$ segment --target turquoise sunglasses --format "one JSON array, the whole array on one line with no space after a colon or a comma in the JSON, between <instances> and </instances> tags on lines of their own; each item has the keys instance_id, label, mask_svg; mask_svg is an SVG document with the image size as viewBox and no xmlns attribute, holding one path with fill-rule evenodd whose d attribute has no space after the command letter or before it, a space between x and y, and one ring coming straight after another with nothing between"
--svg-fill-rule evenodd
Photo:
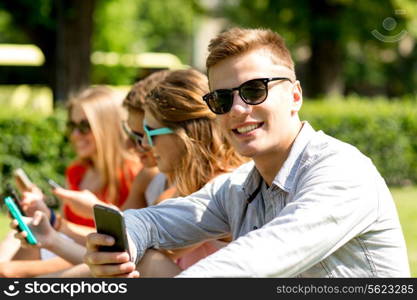
<instances>
[{"instance_id":1,"label":"turquoise sunglasses","mask_svg":"<svg viewBox=\"0 0 417 300\"><path fill-rule=\"evenodd\" d=\"M143 127L146 135L149 146L152 147L154 146L152 138L154 136L169 134L171 134L175 132L171 129L166 127L154 129L148 126L144 120L143 124Z\"/></svg>"}]
</instances>

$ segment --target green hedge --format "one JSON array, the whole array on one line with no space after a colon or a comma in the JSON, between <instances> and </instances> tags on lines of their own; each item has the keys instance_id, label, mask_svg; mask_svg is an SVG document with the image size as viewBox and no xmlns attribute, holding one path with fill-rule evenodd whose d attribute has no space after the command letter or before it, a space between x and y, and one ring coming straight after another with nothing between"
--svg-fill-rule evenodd
<instances>
[{"instance_id":1,"label":"green hedge","mask_svg":"<svg viewBox=\"0 0 417 300\"><path fill-rule=\"evenodd\" d=\"M417 182L417 105L416 101L387 102L382 100L366 101L359 99L350 99L346 101L331 100L321 101L312 101L306 100L300 113L302 119L309 121L316 130L320 129L330 135L355 146L372 159L383 176L390 185L403 185ZM62 184L65 182L64 175L65 168L74 156L65 133L65 126L66 116L64 110L58 108L52 116L34 116L29 113L9 111L3 109L0 113L0 190L1 193L5 183L11 182L12 171L16 168L21 167L26 171L33 181L46 191L50 190L43 179L44 175L51 178Z\"/></svg>"},{"instance_id":2,"label":"green hedge","mask_svg":"<svg viewBox=\"0 0 417 300\"><path fill-rule=\"evenodd\" d=\"M305 101L300 114L302 119L308 120L317 131L319 129L330 135L355 146L366 155L371 158L386 181L391 185L404 185L417 183L417 109L415 100L389 102L379 99L368 101L350 98L346 101L335 100L331 101Z\"/></svg>"},{"instance_id":3,"label":"green hedge","mask_svg":"<svg viewBox=\"0 0 417 300\"><path fill-rule=\"evenodd\" d=\"M48 116L36 115L32 115L28 112L19 112L6 109L0 112L0 192L3 192L6 183L13 183L12 174L13 170L19 167L23 168L29 176L31 180L39 186L48 194L49 189L44 178L48 177L53 179L59 183L64 184L65 180L64 174L66 166L73 159L74 155L68 141L65 131L66 114L64 110L59 109L52 115Z\"/></svg>"}]
</instances>

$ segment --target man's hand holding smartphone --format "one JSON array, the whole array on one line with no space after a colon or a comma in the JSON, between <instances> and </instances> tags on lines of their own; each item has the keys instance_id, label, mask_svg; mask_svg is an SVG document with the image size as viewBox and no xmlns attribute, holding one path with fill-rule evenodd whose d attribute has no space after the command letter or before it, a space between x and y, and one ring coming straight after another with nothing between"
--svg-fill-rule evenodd
<instances>
[{"instance_id":1,"label":"man's hand holding smartphone","mask_svg":"<svg viewBox=\"0 0 417 300\"><path fill-rule=\"evenodd\" d=\"M31 189L33 185L32 181L30 180L28 176L24 171L23 169L19 168L13 172L13 174L16 184L17 187L21 193L31 190Z\"/></svg>"},{"instance_id":2,"label":"man's hand holding smartphone","mask_svg":"<svg viewBox=\"0 0 417 300\"><path fill-rule=\"evenodd\" d=\"M136 254L136 249L125 230L122 213L112 208L101 205L94 205L94 213L97 231L99 233L92 233L87 236L87 252L84 261L89 267L94 277L139 277L139 273L136 269L136 265L132 261Z\"/></svg>"}]
</instances>

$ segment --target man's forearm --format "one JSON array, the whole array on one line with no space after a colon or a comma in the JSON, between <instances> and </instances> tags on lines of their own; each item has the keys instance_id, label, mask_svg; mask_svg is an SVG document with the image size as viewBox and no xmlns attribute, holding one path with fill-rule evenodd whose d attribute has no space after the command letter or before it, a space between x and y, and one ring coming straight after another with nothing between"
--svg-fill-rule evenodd
<instances>
[{"instance_id":1,"label":"man's forearm","mask_svg":"<svg viewBox=\"0 0 417 300\"><path fill-rule=\"evenodd\" d=\"M33 277L42 275L63 270L72 266L72 264L68 262L59 257L44 261L40 260L26 260L12 261L0 264L0 277L17 277L21 278L26 277Z\"/></svg>"}]
</instances>

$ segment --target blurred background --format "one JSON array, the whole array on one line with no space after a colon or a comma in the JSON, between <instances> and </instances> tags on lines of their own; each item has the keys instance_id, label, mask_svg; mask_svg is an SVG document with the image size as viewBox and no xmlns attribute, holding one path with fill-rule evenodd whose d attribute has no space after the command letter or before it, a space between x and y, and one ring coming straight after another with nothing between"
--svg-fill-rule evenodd
<instances>
[{"instance_id":1,"label":"blurred background","mask_svg":"<svg viewBox=\"0 0 417 300\"><path fill-rule=\"evenodd\" d=\"M220 32L232 26L272 28L283 36L295 59L297 75L302 84L305 101L301 114L316 128L356 146L373 160L393 192L407 241L413 276L417 276L417 238L413 231L417 226L417 24L417 0L298 0L223 0L14 0L0 2L0 182L0 192L15 168L22 167L38 185L45 186L41 176L48 176L63 184L65 167L73 157L65 132L66 115L63 106L72 94L92 84L107 84L125 93L133 83L155 70L194 67L205 73L205 61L209 40Z\"/></svg>"},{"instance_id":2,"label":"blurred background","mask_svg":"<svg viewBox=\"0 0 417 300\"><path fill-rule=\"evenodd\" d=\"M49 88L55 101L66 100L71 93L91 84L130 85L144 74L143 68L178 67L182 64L192 66L203 71L207 45L210 39L219 32L233 25L249 27L266 27L274 29L284 37L293 54L297 68L297 73L303 84L305 96L311 97L358 94L365 96L381 95L392 98L415 94L417 90L417 5L415 0L367 0L363 1L343 0L302 0L298 1L238 0L172 0L168 1L156 0L13 0L0 3L0 41L3 45L1 57L0 84L41 84ZM154 52L154 56L142 57L146 52Z\"/></svg>"}]
</instances>

